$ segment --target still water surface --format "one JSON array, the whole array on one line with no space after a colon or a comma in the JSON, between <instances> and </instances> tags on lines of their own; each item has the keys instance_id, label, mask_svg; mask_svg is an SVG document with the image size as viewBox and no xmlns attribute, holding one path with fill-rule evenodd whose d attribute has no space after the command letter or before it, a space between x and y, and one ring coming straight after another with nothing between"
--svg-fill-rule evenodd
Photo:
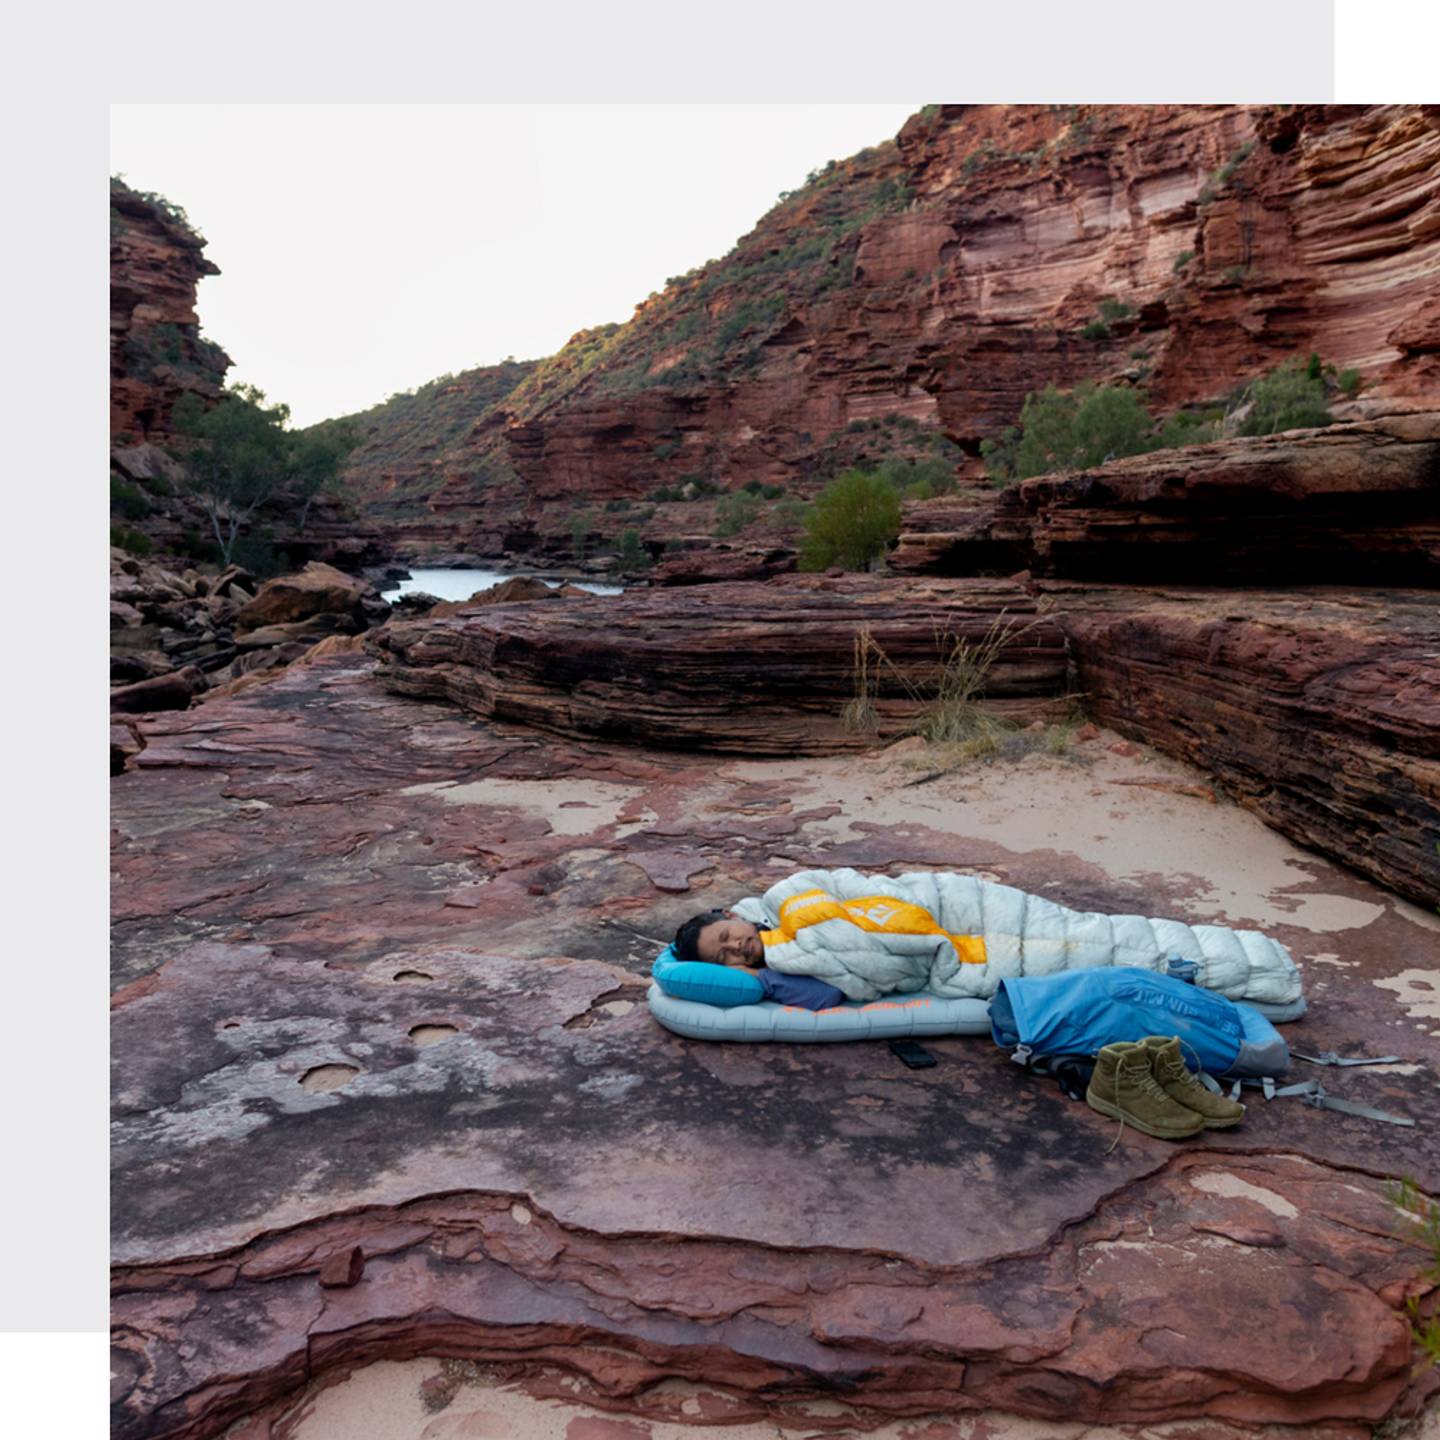
<instances>
[{"instance_id":1,"label":"still water surface","mask_svg":"<svg viewBox=\"0 0 1440 1440\"><path fill-rule=\"evenodd\" d=\"M505 572L483 569L418 569L412 569L410 578L381 593L386 601L393 601L403 594L422 592L447 601L463 600L506 579L521 575L530 575L534 572ZM564 581L546 576L539 576L551 589L568 582L594 594L622 594L623 587L585 581Z\"/></svg>"}]
</instances>

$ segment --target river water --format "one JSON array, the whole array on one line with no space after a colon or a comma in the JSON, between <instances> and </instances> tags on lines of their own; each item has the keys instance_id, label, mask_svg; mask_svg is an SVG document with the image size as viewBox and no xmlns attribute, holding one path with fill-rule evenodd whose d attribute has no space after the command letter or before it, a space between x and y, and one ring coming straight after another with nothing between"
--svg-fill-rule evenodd
<instances>
[{"instance_id":1,"label":"river water","mask_svg":"<svg viewBox=\"0 0 1440 1440\"><path fill-rule=\"evenodd\" d=\"M506 572L484 569L431 569L417 568L412 570L409 578L382 592L382 598L391 602L408 593L422 592L447 601L467 600L478 591L486 589L505 580L534 572ZM542 575L538 577L553 589L566 582L595 594L620 594L624 587L577 580L564 580Z\"/></svg>"}]
</instances>

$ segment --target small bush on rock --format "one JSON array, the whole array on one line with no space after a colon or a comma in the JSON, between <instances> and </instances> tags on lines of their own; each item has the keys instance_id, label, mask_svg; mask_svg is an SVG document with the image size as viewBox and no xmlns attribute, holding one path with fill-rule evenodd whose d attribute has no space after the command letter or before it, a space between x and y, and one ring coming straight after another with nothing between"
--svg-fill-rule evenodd
<instances>
[{"instance_id":1,"label":"small bush on rock","mask_svg":"<svg viewBox=\"0 0 1440 1440\"><path fill-rule=\"evenodd\" d=\"M136 530L121 526L112 526L110 530L110 543L112 547L122 549L135 556L142 558L151 554L154 548L153 544L147 536Z\"/></svg>"},{"instance_id":2,"label":"small bush on rock","mask_svg":"<svg viewBox=\"0 0 1440 1440\"><path fill-rule=\"evenodd\" d=\"M639 531L634 528L627 528L620 536L618 548L618 569L621 574L632 575L649 568L652 562L648 551L641 540Z\"/></svg>"},{"instance_id":3,"label":"small bush on rock","mask_svg":"<svg viewBox=\"0 0 1440 1440\"><path fill-rule=\"evenodd\" d=\"M1324 381L1318 356L1312 356L1308 362L1293 360L1251 383L1245 396L1253 406L1239 427L1239 434L1247 436L1268 435L1291 429L1327 426L1334 422L1327 406Z\"/></svg>"},{"instance_id":4,"label":"small bush on rock","mask_svg":"<svg viewBox=\"0 0 1440 1440\"><path fill-rule=\"evenodd\" d=\"M806 536L801 549L799 568L806 571L821 571L835 565L851 570L863 570L884 552L899 533L901 514L900 500L891 482L876 472L853 469L843 473L820 493L806 516Z\"/></svg>"},{"instance_id":5,"label":"small bush on rock","mask_svg":"<svg viewBox=\"0 0 1440 1440\"><path fill-rule=\"evenodd\" d=\"M112 473L110 483L110 505L111 511L126 520L140 520L150 513L151 506L143 492L136 486Z\"/></svg>"},{"instance_id":6,"label":"small bush on rock","mask_svg":"<svg viewBox=\"0 0 1440 1440\"><path fill-rule=\"evenodd\" d=\"M723 496L717 504L716 511L718 521L714 534L721 539L735 535L752 523L758 516L760 507L757 495L747 490L742 490Z\"/></svg>"},{"instance_id":7,"label":"small bush on rock","mask_svg":"<svg viewBox=\"0 0 1440 1440\"><path fill-rule=\"evenodd\" d=\"M1097 387L1087 383L1065 393L1052 385L1028 395L1020 417L1020 428L1010 427L999 440L981 443L991 479L1001 484L1053 472L1087 468L1114 459L1158 449L1161 442L1139 391L1125 387Z\"/></svg>"}]
</instances>

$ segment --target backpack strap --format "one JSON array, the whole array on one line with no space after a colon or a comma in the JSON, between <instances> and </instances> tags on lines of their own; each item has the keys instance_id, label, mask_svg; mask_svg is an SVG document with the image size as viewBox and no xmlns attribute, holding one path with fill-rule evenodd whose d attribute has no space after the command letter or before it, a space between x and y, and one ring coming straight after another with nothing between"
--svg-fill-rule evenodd
<instances>
[{"instance_id":1,"label":"backpack strap","mask_svg":"<svg viewBox=\"0 0 1440 1440\"><path fill-rule=\"evenodd\" d=\"M1415 1127L1414 1119L1329 1095L1318 1081L1310 1080L1277 1088L1268 1076L1262 1080L1242 1082L1263 1088L1266 1099L1286 1097L1298 1097L1314 1108L1330 1110L1405 1127ZM1238 1098L1242 1081L1236 1081L1232 1087L1231 1098Z\"/></svg>"},{"instance_id":2,"label":"backpack strap","mask_svg":"<svg viewBox=\"0 0 1440 1440\"><path fill-rule=\"evenodd\" d=\"M1400 1057L1394 1055L1378 1057L1343 1057L1334 1051L1324 1051L1317 1055L1309 1055L1292 1049L1291 1054L1297 1058L1316 1065L1345 1067L1397 1063Z\"/></svg>"}]
</instances>

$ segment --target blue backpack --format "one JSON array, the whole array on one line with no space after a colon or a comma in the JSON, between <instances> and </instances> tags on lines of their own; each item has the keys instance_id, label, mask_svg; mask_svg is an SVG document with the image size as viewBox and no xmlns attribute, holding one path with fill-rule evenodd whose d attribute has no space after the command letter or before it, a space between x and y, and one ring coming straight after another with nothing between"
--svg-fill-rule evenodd
<instances>
[{"instance_id":1,"label":"blue backpack","mask_svg":"<svg viewBox=\"0 0 1440 1440\"><path fill-rule=\"evenodd\" d=\"M1104 1045L1119 1041L1138 1041L1150 1035L1179 1036L1187 1063L1213 1076L1240 1079L1282 1075L1290 1064L1287 1045L1272 1023L1257 1010L1171 976L1133 967L1105 967L1064 972L1049 976L1003 980L990 1006L991 1030L996 1043L1012 1051L1017 1063L1051 1071L1062 1058L1092 1059Z\"/></svg>"}]
</instances>

